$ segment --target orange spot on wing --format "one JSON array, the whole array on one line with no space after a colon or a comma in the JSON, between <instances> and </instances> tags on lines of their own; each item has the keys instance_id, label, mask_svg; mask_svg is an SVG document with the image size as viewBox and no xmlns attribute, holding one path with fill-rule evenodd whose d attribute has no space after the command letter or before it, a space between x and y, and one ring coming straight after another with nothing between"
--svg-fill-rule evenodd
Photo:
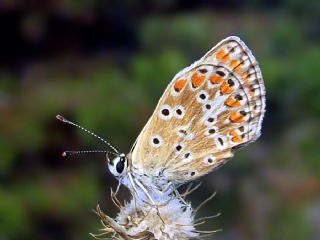
<instances>
[{"instance_id":1,"label":"orange spot on wing","mask_svg":"<svg viewBox=\"0 0 320 240\"><path fill-rule=\"evenodd\" d=\"M221 75L216 74L212 76L211 76L209 80L210 80L210 82L214 84L218 84L222 82L223 81L223 77L219 76Z\"/></svg>"},{"instance_id":2,"label":"orange spot on wing","mask_svg":"<svg viewBox=\"0 0 320 240\"><path fill-rule=\"evenodd\" d=\"M216 57L217 59L223 62L225 62L229 60L229 54L227 53L226 52L224 49L221 49L217 52Z\"/></svg>"},{"instance_id":3,"label":"orange spot on wing","mask_svg":"<svg viewBox=\"0 0 320 240\"><path fill-rule=\"evenodd\" d=\"M256 96L255 95L256 90L254 86L250 86L249 91L250 96L252 97Z\"/></svg>"},{"instance_id":4,"label":"orange spot on wing","mask_svg":"<svg viewBox=\"0 0 320 240\"><path fill-rule=\"evenodd\" d=\"M249 74L246 72L245 72L241 75L245 82L248 83L249 81Z\"/></svg>"},{"instance_id":5,"label":"orange spot on wing","mask_svg":"<svg viewBox=\"0 0 320 240\"><path fill-rule=\"evenodd\" d=\"M198 87L203 83L205 79L205 75L203 75L199 76L199 74L195 72L192 76L191 78L192 82L192 86L194 87Z\"/></svg>"},{"instance_id":6,"label":"orange spot on wing","mask_svg":"<svg viewBox=\"0 0 320 240\"><path fill-rule=\"evenodd\" d=\"M230 87L228 83L225 81L224 81L220 88L221 95L222 94L229 94L233 92L234 91L234 87Z\"/></svg>"},{"instance_id":7,"label":"orange spot on wing","mask_svg":"<svg viewBox=\"0 0 320 240\"><path fill-rule=\"evenodd\" d=\"M244 121L244 116L237 112L233 112L230 116L229 118L231 122L236 123L240 123Z\"/></svg>"},{"instance_id":8,"label":"orange spot on wing","mask_svg":"<svg viewBox=\"0 0 320 240\"><path fill-rule=\"evenodd\" d=\"M230 107L240 107L241 104L239 100L234 99L233 97L229 97L225 102L225 106L226 105Z\"/></svg>"},{"instance_id":9,"label":"orange spot on wing","mask_svg":"<svg viewBox=\"0 0 320 240\"><path fill-rule=\"evenodd\" d=\"M232 137L232 139L231 140L236 143L241 143L242 141L242 139L235 130L232 130L230 133L230 134Z\"/></svg>"},{"instance_id":10,"label":"orange spot on wing","mask_svg":"<svg viewBox=\"0 0 320 240\"><path fill-rule=\"evenodd\" d=\"M236 131L237 130L232 130L231 132L230 130L230 135L234 137L239 135L238 134Z\"/></svg>"},{"instance_id":11,"label":"orange spot on wing","mask_svg":"<svg viewBox=\"0 0 320 240\"><path fill-rule=\"evenodd\" d=\"M230 62L230 66L233 68L234 68L238 67L236 68L240 67L237 65L239 65L239 61L237 60L233 60Z\"/></svg>"},{"instance_id":12,"label":"orange spot on wing","mask_svg":"<svg viewBox=\"0 0 320 240\"><path fill-rule=\"evenodd\" d=\"M182 88L186 85L187 80L185 79L180 79L178 80L174 83L174 87L175 91L180 92Z\"/></svg>"},{"instance_id":13,"label":"orange spot on wing","mask_svg":"<svg viewBox=\"0 0 320 240\"><path fill-rule=\"evenodd\" d=\"M234 137L233 136L232 141L236 143L241 143L242 142L242 138L238 136Z\"/></svg>"},{"instance_id":14,"label":"orange spot on wing","mask_svg":"<svg viewBox=\"0 0 320 240\"><path fill-rule=\"evenodd\" d=\"M243 70L242 66L240 65L242 64L238 65L237 68L236 66L234 70L240 75L242 74Z\"/></svg>"}]
</instances>

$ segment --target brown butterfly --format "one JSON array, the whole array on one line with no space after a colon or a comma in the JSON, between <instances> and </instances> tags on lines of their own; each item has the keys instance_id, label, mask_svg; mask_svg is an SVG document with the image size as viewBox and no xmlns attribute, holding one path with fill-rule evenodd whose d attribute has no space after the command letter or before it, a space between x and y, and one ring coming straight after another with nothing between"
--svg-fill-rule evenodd
<instances>
[{"instance_id":1,"label":"brown butterfly","mask_svg":"<svg viewBox=\"0 0 320 240\"><path fill-rule=\"evenodd\" d=\"M171 193L177 185L188 182L201 177L219 167L232 157L235 150L257 139L260 135L260 131L265 109L265 88L260 69L257 62L248 47L238 37L232 36L223 40L214 47L199 60L181 71L175 76L164 92L154 112L138 137L129 154L120 153L117 149L104 140L113 149L114 159L107 155L109 170L118 178L120 183L125 185L142 199L147 198L153 202L160 197L159 193ZM59 116L60 120L76 126L81 127Z\"/></svg>"}]
</instances>

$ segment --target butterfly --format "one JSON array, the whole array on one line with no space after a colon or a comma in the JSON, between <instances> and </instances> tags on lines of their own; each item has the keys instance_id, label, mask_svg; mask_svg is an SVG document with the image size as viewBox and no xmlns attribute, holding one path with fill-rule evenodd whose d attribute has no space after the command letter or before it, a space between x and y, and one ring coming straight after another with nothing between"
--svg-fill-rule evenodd
<instances>
[{"instance_id":1,"label":"butterfly","mask_svg":"<svg viewBox=\"0 0 320 240\"><path fill-rule=\"evenodd\" d=\"M129 154L122 153L102 138L96 136L106 142L112 150L107 156L109 170L117 178L121 184L125 185L142 199L148 199L153 202L163 193L172 193L176 186L195 180L211 172L227 162L234 154L236 150L256 140L260 135L262 122L265 110L265 88L261 72L257 61L249 49L241 39L231 35L217 44L199 60L177 73L167 87L159 101L152 115L136 140ZM58 116L59 120L78 126L62 117Z\"/></svg>"}]
</instances>

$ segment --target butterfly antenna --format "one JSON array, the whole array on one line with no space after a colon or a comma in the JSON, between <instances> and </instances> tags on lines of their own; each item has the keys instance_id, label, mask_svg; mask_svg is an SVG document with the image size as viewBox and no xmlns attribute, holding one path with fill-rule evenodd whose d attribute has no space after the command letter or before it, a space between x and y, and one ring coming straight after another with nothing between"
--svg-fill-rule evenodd
<instances>
[{"instance_id":1,"label":"butterfly antenna","mask_svg":"<svg viewBox=\"0 0 320 240\"><path fill-rule=\"evenodd\" d=\"M120 154L118 150L107 141L101 137L92 132L81 126L67 119L60 115L57 115L56 118L57 119L60 121L76 127L88 133L106 144L117 154ZM82 152L80 151L73 151L76 152ZM67 151L70 152L74 152L72 151ZM82 151L85 152L87 151Z\"/></svg>"},{"instance_id":2,"label":"butterfly antenna","mask_svg":"<svg viewBox=\"0 0 320 240\"><path fill-rule=\"evenodd\" d=\"M109 153L116 154L114 153L109 151L103 150L86 150L82 151L64 151L62 154L63 157L74 155L81 154L98 153Z\"/></svg>"}]
</instances>

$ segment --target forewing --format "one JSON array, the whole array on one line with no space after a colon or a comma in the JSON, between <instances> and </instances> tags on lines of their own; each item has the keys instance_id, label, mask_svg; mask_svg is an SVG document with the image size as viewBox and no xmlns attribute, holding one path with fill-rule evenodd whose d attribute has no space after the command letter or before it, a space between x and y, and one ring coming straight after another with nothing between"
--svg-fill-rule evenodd
<instances>
[{"instance_id":1,"label":"forewing","mask_svg":"<svg viewBox=\"0 0 320 240\"><path fill-rule=\"evenodd\" d=\"M244 145L257 139L260 135L261 124L265 109L265 93L263 79L257 62L246 45L237 37L228 37L217 45L198 61L176 75L163 94L153 114L139 136L131 153L132 167L140 174L146 174L150 176L162 176L166 179L175 182L185 182L196 178L208 173L222 164L232 157L234 151Z\"/></svg>"}]
</instances>

